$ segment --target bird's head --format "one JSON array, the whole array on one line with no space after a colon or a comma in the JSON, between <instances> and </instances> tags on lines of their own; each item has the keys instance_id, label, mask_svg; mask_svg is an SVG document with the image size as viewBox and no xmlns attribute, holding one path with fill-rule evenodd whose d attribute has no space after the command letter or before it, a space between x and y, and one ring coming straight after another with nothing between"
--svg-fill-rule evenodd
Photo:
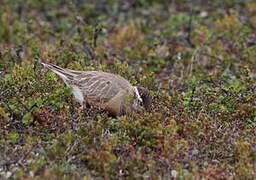
<instances>
[{"instance_id":1,"label":"bird's head","mask_svg":"<svg viewBox=\"0 0 256 180\"><path fill-rule=\"evenodd\" d=\"M149 90L145 88L138 86L137 85L137 89L139 94L142 101L142 105L147 111L151 110L151 106L152 104L153 98L150 94Z\"/></svg>"}]
</instances>

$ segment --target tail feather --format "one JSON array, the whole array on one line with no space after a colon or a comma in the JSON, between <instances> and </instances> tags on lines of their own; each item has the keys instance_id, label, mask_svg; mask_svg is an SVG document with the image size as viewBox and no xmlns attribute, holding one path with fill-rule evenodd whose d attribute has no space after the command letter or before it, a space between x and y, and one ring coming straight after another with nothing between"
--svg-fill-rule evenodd
<instances>
[{"instance_id":1,"label":"tail feather","mask_svg":"<svg viewBox=\"0 0 256 180\"><path fill-rule=\"evenodd\" d=\"M61 77L65 82L71 80L73 80L76 75L68 70L66 69L64 69L56 65L45 63L41 62L41 64L45 67L49 69Z\"/></svg>"}]
</instances>

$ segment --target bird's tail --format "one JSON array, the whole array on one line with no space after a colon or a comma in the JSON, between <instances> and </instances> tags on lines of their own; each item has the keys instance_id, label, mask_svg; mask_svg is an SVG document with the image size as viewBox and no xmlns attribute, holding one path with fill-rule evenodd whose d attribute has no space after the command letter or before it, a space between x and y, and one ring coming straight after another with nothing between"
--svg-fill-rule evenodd
<instances>
[{"instance_id":1,"label":"bird's tail","mask_svg":"<svg viewBox=\"0 0 256 180\"><path fill-rule=\"evenodd\" d=\"M62 68L56 65L55 65L48 63L40 62L42 65L52 71L58 75L66 82L70 80L73 80L76 75L73 71L72 73L71 70Z\"/></svg>"}]
</instances>

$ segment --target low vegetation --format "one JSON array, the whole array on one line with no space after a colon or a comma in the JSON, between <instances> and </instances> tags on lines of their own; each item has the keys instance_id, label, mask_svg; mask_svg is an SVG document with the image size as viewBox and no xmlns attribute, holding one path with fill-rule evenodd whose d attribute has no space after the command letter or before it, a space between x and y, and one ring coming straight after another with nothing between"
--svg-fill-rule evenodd
<instances>
[{"instance_id":1,"label":"low vegetation","mask_svg":"<svg viewBox=\"0 0 256 180\"><path fill-rule=\"evenodd\" d=\"M88 179L92 178L111 179L255 179L256 175L256 36L256 2L252 0L199 1L195 0L191 1L175 0L169 2L163 0L113 1L86 1L73 0L13 1L3 0L0 4L0 178L25 179ZM152 111L113 118L103 111L92 107L81 111L71 94L71 90L54 73L45 71L39 61L50 62L66 68L81 70L96 70L109 72L121 75L135 85L140 85L150 90L153 100Z\"/></svg>"}]
</instances>

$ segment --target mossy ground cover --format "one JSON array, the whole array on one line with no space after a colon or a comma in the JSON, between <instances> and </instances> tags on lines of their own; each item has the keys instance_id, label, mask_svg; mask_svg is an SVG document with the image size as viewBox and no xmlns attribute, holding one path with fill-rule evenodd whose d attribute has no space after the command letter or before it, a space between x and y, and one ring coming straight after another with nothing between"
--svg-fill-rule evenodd
<instances>
[{"instance_id":1,"label":"mossy ground cover","mask_svg":"<svg viewBox=\"0 0 256 180\"><path fill-rule=\"evenodd\" d=\"M184 1L180 0L168 1L161 0L117 1L86 1L50 0L36 1L32 0L22 1L13 1L3 0L0 4L0 178L27 179L88 179L92 178L109 179L256 179L256 60L256 2L251 0ZM149 89L154 101L151 111L114 118L102 110L91 108L81 111L71 95L71 91L55 74L45 71L39 61L47 61L66 68L81 70L97 70L115 73L127 78L133 85L141 85Z\"/></svg>"}]
</instances>

